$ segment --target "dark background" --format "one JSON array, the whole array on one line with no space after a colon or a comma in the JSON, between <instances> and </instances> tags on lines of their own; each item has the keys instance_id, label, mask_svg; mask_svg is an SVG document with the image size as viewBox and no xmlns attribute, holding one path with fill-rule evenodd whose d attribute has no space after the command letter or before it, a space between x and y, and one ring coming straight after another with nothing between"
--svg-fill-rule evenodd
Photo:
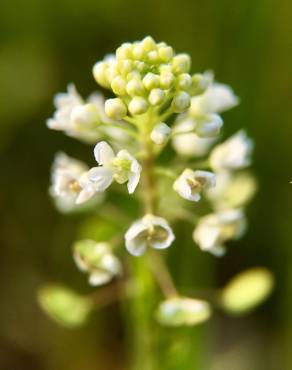
<instances>
[{"instance_id":1,"label":"dark background","mask_svg":"<svg viewBox=\"0 0 292 370\"><path fill-rule=\"evenodd\" d=\"M290 0L159 1L69 0L49 1L31 0L1 3L0 18L0 160L1 182L0 201L1 213L0 236L1 249L0 268L0 370L63 370L121 369L125 352L122 327L118 308L114 306L96 313L82 329L69 330L61 328L47 318L37 305L35 292L42 283L52 280L60 281L78 289L84 289L85 281L72 262L70 245L82 227L82 217L59 215L48 196L50 164L56 151L63 150L76 157L86 158L91 152L91 148L46 128L45 121L53 113L52 98L57 91L64 91L68 82L74 82L84 97L97 87L91 75L92 65L124 41L140 39L149 34L159 41L165 41L179 52L189 52L192 56L194 72L214 69L217 80L230 84L241 99L241 105L225 115L225 133L232 133L244 126L256 143L253 170L259 180L259 190L248 210L249 230L246 236L231 249L226 258L215 263L213 257L202 254L195 268L198 282L201 276L212 276L215 286L219 286L235 273L245 268L258 265L266 266L274 272L277 282L275 291L267 303L246 318L234 319L218 314L207 326L208 340L202 328L198 329L199 343L200 370L288 370L292 368L292 297L292 184L291 108L292 104L292 25L291 20L292 4Z\"/></svg>"}]
</instances>

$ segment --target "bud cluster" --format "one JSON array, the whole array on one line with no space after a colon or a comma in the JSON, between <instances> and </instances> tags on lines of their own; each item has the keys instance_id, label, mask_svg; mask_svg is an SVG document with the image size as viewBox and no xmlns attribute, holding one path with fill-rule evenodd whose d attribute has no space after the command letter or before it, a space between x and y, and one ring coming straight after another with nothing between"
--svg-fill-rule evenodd
<instances>
[{"instance_id":1,"label":"bud cluster","mask_svg":"<svg viewBox=\"0 0 292 370\"><path fill-rule=\"evenodd\" d=\"M107 115L113 119L123 119L128 113L133 116L140 115L146 113L150 107L160 108L164 105L170 105L175 113L180 113L186 111L190 105L190 97L203 92L207 86L205 79L200 74L190 75L191 61L189 54L175 54L174 49L163 42L157 43L149 36L140 41L129 43L124 43L117 49L115 55L107 56L103 61L96 63L93 69L93 73L96 80L100 85L113 91L118 97L106 101L105 107Z\"/></svg>"}]
</instances>

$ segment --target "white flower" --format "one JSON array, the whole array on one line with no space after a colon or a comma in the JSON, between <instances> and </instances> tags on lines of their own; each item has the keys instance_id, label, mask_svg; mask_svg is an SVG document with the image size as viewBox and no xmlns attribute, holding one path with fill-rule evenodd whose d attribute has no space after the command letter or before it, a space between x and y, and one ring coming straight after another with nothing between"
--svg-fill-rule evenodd
<instances>
[{"instance_id":1,"label":"white flower","mask_svg":"<svg viewBox=\"0 0 292 370\"><path fill-rule=\"evenodd\" d=\"M196 96L191 99L190 113L195 115L199 114L218 113L228 110L239 104L239 101L237 97L234 93L232 89L227 85L222 84L218 83L212 83L202 95Z\"/></svg>"},{"instance_id":2,"label":"white flower","mask_svg":"<svg viewBox=\"0 0 292 370\"><path fill-rule=\"evenodd\" d=\"M255 179L251 174L247 172L239 173L234 174L233 172L225 171L221 171L216 173L216 187L208 189L206 193L207 198L211 201L213 205L217 210L219 209L238 208L242 207L247 203L248 203L255 193L257 188L257 184Z\"/></svg>"},{"instance_id":3,"label":"white flower","mask_svg":"<svg viewBox=\"0 0 292 370\"><path fill-rule=\"evenodd\" d=\"M176 180L173 185L174 190L182 197L188 200L195 201L199 201L201 197L201 191L215 186L216 182L215 176L212 172L198 170L194 171L190 169L185 169L181 175Z\"/></svg>"},{"instance_id":4,"label":"white flower","mask_svg":"<svg viewBox=\"0 0 292 370\"><path fill-rule=\"evenodd\" d=\"M193 236L194 241L196 242L203 251L207 251L217 256L222 256L225 252L225 247L224 243L229 240L236 239L242 235L246 228L246 224L244 216L241 210L227 210L216 213L207 215L200 220L197 226L194 231Z\"/></svg>"},{"instance_id":5,"label":"white flower","mask_svg":"<svg viewBox=\"0 0 292 370\"><path fill-rule=\"evenodd\" d=\"M54 197L58 198L62 198L68 202L79 203L78 199L82 190L82 188L79 181L82 175L85 174L88 169L88 167L83 163L66 155L65 153L58 153L55 158L52 169L52 174L51 178L52 182L51 193Z\"/></svg>"},{"instance_id":6,"label":"white flower","mask_svg":"<svg viewBox=\"0 0 292 370\"><path fill-rule=\"evenodd\" d=\"M155 249L164 249L169 247L172 243L175 237L169 225L165 219L153 215L147 214L141 219L135 222L128 230L125 235L125 239L126 247L130 254L137 256L144 254L147 248L151 247Z\"/></svg>"},{"instance_id":7,"label":"white flower","mask_svg":"<svg viewBox=\"0 0 292 370\"><path fill-rule=\"evenodd\" d=\"M93 142L100 138L102 130L106 133L106 129L101 129L100 123L104 123L112 124L114 121L110 119L105 113L104 106L104 98L101 94L95 93L90 96L87 101L83 100L77 91L74 85L70 83L66 93L60 93L55 96L54 103L56 110L52 118L47 120L47 126L51 129L65 132L69 136L81 139L89 142Z\"/></svg>"},{"instance_id":8,"label":"white flower","mask_svg":"<svg viewBox=\"0 0 292 370\"><path fill-rule=\"evenodd\" d=\"M167 125L165 123L161 122L154 127L150 135L152 141L158 145L162 145L166 143L171 133L171 128Z\"/></svg>"},{"instance_id":9,"label":"white flower","mask_svg":"<svg viewBox=\"0 0 292 370\"><path fill-rule=\"evenodd\" d=\"M125 150L120 150L116 156L111 147L106 142L102 141L97 144L94 149L94 155L97 162L100 166L90 169L88 173L88 178L92 184L88 184L88 187L93 186L98 191L103 191L110 186L113 180L121 184L127 182L127 186L130 194L134 192L140 179L141 167L137 160Z\"/></svg>"},{"instance_id":10,"label":"white flower","mask_svg":"<svg viewBox=\"0 0 292 370\"><path fill-rule=\"evenodd\" d=\"M212 151L210 155L210 164L213 169L217 170L233 170L242 168L247 167L250 163L250 157L253 147L253 143L247 136L245 132L241 130L227 140L223 143L215 147Z\"/></svg>"},{"instance_id":11,"label":"white flower","mask_svg":"<svg viewBox=\"0 0 292 370\"><path fill-rule=\"evenodd\" d=\"M176 152L180 155L191 157L192 156L196 157L205 155L209 150L211 146L215 140L214 138L202 138L197 135L194 131L194 121L191 119L184 119L177 122L173 130L172 144Z\"/></svg>"},{"instance_id":12,"label":"white flower","mask_svg":"<svg viewBox=\"0 0 292 370\"><path fill-rule=\"evenodd\" d=\"M160 304L156 315L159 322L164 325L172 326L176 326L185 325L190 326L195 325L208 320L211 315L211 308L208 302L202 300L194 299L183 297L173 297L175 298L170 298L164 301Z\"/></svg>"},{"instance_id":13,"label":"white flower","mask_svg":"<svg viewBox=\"0 0 292 370\"><path fill-rule=\"evenodd\" d=\"M77 266L82 271L89 273L89 285L97 286L108 283L111 280L116 276L121 274L122 269L121 264L117 257L112 254L109 243L103 242L96 242L92 240L83 240L75 243L74 248L74 252L73 256Z\"/></svg>"}]
</instances>

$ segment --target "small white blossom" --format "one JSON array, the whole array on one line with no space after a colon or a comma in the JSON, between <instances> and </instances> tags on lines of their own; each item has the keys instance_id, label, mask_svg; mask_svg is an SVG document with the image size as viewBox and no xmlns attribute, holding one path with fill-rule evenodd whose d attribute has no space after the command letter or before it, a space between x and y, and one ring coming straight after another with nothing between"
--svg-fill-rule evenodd
<instances>
[{"instance_id":1,"label":"small white blossom","mask_svg":"<svg viewBox=\"0 0 292 370\"><path fill-rule=\"evenodd\" d=\"M150 135L151 139L154 143L158 145L162 145L166 143L171 133L171 128L166 124L162 122L161 122L154 127Z\"/></svg>"},{"instance_id":2,"label":"small white blossom","mask_svg":"<svg viewBox=\"0 0 292 370\"><path fill-rule=\"evenodd\" d=\"M210 163L212 168L216 170L231 170L240 169L246 167L250 164L250 156L253 148L253 144L244 131L239 131L223 143L215 147L212 151L210 155Z\"/></svg>"},{"instance_id":3,"label":"small white blossom","mask_svg":"<svg viewBox=\"0 0 292 370\"><path fill-rule=\"evenodd\" d=\"M216 113L220 113L230 109L237 105L238 105L238 99L235 95L232 89L227 85L222 84L218 83L212 83L202 95L196 96L191 99L190 113L195 115L200 114Z\"/></svg>"},{"instance_id":4,"label":"small white blossom","mask_svg":"<svg viewBox=\"0 0 292 370\"><path fill-rule=\"evenodd\" d=\"M64 153L58 153L55 158L52 169L52 182L51 193L54 197L62 199L68 204L71 203L79 204L84 202L91 198L95 193L87 193L82 185L80 181L82 177L86 176L88 168L85 164L79 161L68 156Z\"/></svg>"},{"instance_id":5,"label":"small white blossom","mask_svg":"<svg viewBox=\"0 0 292 370\"><path fill-rule=\"evenodd\" d=\"M107 117L104 110L104 98L101 94L97 93L92 94L85 102L80 95L73 84L69 84L67 93L60 93L55 96L54 103L56 110L54 113L53 118L47 119L47 126L51 129L65 132L69 136L74 137L89 142L96 142L98 138L100 138L102 131L106 132L106 129L101 129L100 123L107 123L111 124L114 122Z\"/></svg>"},{"instance_id":6,"label":"small white blossom","mask_svg":"<svg viewBox=\"0 0 292 370\"><path fill-rule=\"evenodd\" d=\"M212 202L213 207L217 209L240 208L244 206L251 200L255 193L257 188L257 184L255 179L251 173L247 172L235 173L228 171L221 171L216 173L216 187L208 189L206 193L207 198Z\"/></svg>"},{"instance_id":7,"label":"small white blossom","mask_svg":"<svg viewBox=\"0 0 292 370\"><path fill-rule=\"evenodd\" d=\"M174 130L178 130L179 134L173 135L172 140L172 145L175 151L180 155L188 157L197 157L204 156L209 150L215 140L214 138L200 138L197 134L193 132L189 132L189 121L182 121L175 126ZM187 133L181 133L185 131ZM191 121L191 125L193 128L192 123Z\"/></svg>"},{"instance_id":8,"label":"small white blossom","mask_svg":"<svg viewBox=\"0 0 292 370\"><path fill-rule=\"evenodd\" d=\"M111 280L116 276L121 274L122 269L121 264L117 257L112 254L109 243L103 242L96 242L92 240L83 240L75 243L74 248L74 252L73 256L76 264L78 268L82 271L89 273L89 284L95 286L99 286L107 283Z\"/></svg>"},{"instance_id":9,"label":"small white blossom","mask_svg":"<svg viewBox=\"0 0 292 370\"><path fill-rule=\"evenodd\" d=\"M140 179L141 167L137 160L125 150L120 150L116 156L111 147L104 141L97 143L94 149L94 155L99 167L91 168L88 173L88 177L91 183L87 187L93 186L98 191L103 191L110 186L113 180L121 184L127 182L128 190L130 194L134 192Z\"/></svg>"},{"instance_id":10,"label":"small white blossom","mask_svg":"<svg viewBox=\"0 0 292 370\"><path fill-rule=\"evenodd\" d=\"M125 239L126 247L130 254L135 256L139 256L145 253L146 249L149 247L156 249L163 249L167 248L171 245L175 238L171 228L165 219L153 215L147 214L141 219L132 224L128 230L125 235Z\"/></svg>"},{"instance_id":11,"label":"small white blossom","mask_svg":"<svg viewBox=\"0 0 292 370\"><path fill-rule=\"evenodd\" d=\"M241 237L246 228L246 224L244 216L241 210L225 210L217 213L211 214L201 218L197 226L194 231L193 236L194 241L198 244L201 250L210 252L216 256L222 256L225 252L225 247L224 243L229 240L236 239Z\"/></svg>"},{"instance_id":12,"label":"small white blossom","mask_svg":"<svg viewBox=\"0 0 292 370\"><path fill-rule=\"evenodd\" d=\"M200 193L203 191L215 186L216 182L215 176L212 172L198 170L194 171L190 169L185 169L181 175L176 180L173 185L174 190L182 197L188 200L195 201L199 201L201 197Z\"/></svg>"}]
</instances>

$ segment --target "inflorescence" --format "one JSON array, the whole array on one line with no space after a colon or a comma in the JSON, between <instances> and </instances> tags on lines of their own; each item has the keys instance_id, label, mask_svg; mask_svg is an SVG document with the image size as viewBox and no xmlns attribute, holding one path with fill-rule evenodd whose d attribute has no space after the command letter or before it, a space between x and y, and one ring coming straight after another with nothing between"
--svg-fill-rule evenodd
<instances>
[{"instance_id":1,"label":"inflorescence","mask_svg":"<svg viewBox=\"0 0 292 370\"><path fill-rule=\"evenodd\" d=\"M120 184L126 184L128 193L139 200L144 207L144 215L130 225L124 235L126 250L134 256L155 252L150 258L162 258L157 251L170 247L176 239L171 225L179 218L194 225L193 240L200 249L216 256L222 256L226 251L226 243L242 236L247 226L243 208L252 197L256 187L255 178L245 169L249 166L253 144L244 131L239 131L222 143L217 143L221 136L223 125L221 113L236 106L239 101L229 86L215 82L211 72L191 74L191 57L187 54L176 54L172 47L163 42L157 43L150 36L140 41L122 44L113 55L109 55L93 66L93 76L99 85L110 91L116 96L106 100L97 92L84 101L73 85L69 85L67 93L57 94L55 101L56 110L53 117L47 121L47 126L88 143L95 143L93 154L97 164L91 169L85 164L62 153L58 153L53 163L51 193L61 210L73 210L87 203L101 207L104 200L103 193ZM80 240L74 246L74 259L78 267L89 274L89 283L96 286L104 284L122 275L123 265L114 252L115 245L109 241ZM167 299L159 307L157 317L161 323L173 325L192 324L206 320L210 315L210 305L204 300L182 297L174 290L168 292L162 287ZM161 154L170 143L172 147L168 160L161 160ZM201 201L205 206L198 208L197 204ZM165 199L169 206L163 207Z\"/></svg>"}]
</instances>

